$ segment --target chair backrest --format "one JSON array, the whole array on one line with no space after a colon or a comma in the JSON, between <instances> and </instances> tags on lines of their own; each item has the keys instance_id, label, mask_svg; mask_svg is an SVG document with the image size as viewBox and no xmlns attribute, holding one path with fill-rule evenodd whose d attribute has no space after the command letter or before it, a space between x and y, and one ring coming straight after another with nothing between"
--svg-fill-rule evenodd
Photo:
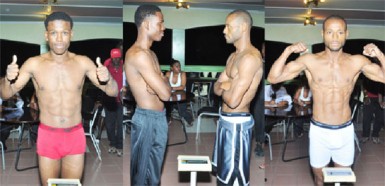
<instances>
[{"instance_id":1,"label":"chair backrest","mask_svg":"<svg viewBox=\"0 0 385 186\"><path fill-rule=\"evenodd\" d=\"M358 109L359 108L357 108L359 104L360 103L356 102L353 107L351 116L351 120L354 120L356 113Z\"/></svg>"}]
</instances>

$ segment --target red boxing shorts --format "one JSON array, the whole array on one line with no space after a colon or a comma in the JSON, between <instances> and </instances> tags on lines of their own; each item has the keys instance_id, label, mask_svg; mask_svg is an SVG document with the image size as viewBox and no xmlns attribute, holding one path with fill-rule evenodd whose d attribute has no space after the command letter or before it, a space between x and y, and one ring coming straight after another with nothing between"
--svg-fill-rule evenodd
<instances>
[{"instance_id":1,"label":"red boxing shorts","mask_svg":"<svg viewBox=\"0 0 385 186\"><path fill-rule=\"evenodd\" d=\"M38 131L37 146L37 154L41 156L47 157L53 159L60 159L68 155L82 154L85 153L86 147L86 139L84 131L81 123L69 128L56 128L48 126L42 123L40 123Z\"/></svg>"}]
</instances>

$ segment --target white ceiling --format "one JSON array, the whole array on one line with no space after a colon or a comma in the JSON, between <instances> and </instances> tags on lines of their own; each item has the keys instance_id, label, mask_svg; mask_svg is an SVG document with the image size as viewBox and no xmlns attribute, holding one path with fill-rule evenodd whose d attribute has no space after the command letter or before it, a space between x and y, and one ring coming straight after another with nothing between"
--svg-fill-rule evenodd
<instances>
[{"instance_id":1,"label":"white ceiling","mask_svg":"<svg viewBox=\"0 0 385 186\"><path fill-rule=\"evenodd\" d=\"M303 0L204 0L184 0L190 3L192 8L205 8L214 9L218 8L225 9L236 9L240 8L258 10L265 10L265 24L302 24L306 13L306 7L304 7ZM144 0L140 1L128 0L58 0L57 4L52 5L52 11L64 11L70 14L75 21L88 22L122 22L122 5L136 5L144 3L150 3L165 6L175 6L175 3L172 3L167 0ZM320 3L318 7L313 8L312 14L319 24L327 16L333 14L338 14L346 18L348 24L378 25L385 26L385 0L364 0L360 1L354 0L324 0L327 2ZM46 4L41 3L44 0L0 0L0 21L42 21L45 17Z\"/></svg>"},{"instance_id":2,"label":"white ceiling","mask_svg":"<svg viewBox=\"0 0 385 186\"><path fill-rule=\"evenodd\" d=\"M345 18L349 24L374 25L380 25L385 26L385 0L360 0L362 1L354 0L325 0L325 2L321 3L316 7L312 9L312 16L314 16L318 23L322 23L323 19L330 15L335 14L339 15ZM285 24L298 23L302 24L305 18L307 9L304 5L303 0L265 0L265 23L270 24Z\"/></svg>"},{"instance_id":3,"label":"white ceiling","mask_svg":"<svg viewBox=\"0 0 385 186\"><path fill-rule=\"evenodd\" d=\"M59 2L52 5L52 11L62 11L66 12L71 15L74 21L79 22L122 22L122 0L56 0ZM46 11L46 4L42 3L43 0L0 0L0 21L43 21L45 17ZM48 0L51 2L53 0Z\"/></svg>"}]
</instances>

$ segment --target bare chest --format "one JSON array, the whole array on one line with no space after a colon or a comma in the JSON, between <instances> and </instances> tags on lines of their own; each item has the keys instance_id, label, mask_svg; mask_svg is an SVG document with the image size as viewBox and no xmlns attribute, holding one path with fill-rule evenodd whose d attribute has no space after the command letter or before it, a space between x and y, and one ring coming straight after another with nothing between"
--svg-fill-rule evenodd
<instances>
[{"instance_id":1,"label":"bare chest","mask_svg":"<svg viewBox=\"0 0 385 186\"><path fill-rule=\"evenodd\" d=\"M81 90L82 86L83 86L85 73L80 67L70 64L65 65L61 64L45 64L40 66L33 75L35 83L38 89L42 91L46 90L47 91L56 91L60 90L73 91Z\"/></svg>"},{"instance_id":2,"label":"bare chest","mask_svg":"<svg viewBox=\"0 0 385 186\"><path fill-rule=\"evenodd\" d=\"M359 72L359 69L356 69L353 65L349 65L349 63L344 62L342 63L325 63L314 65L310 68L308 68L310 73L306 74L311 76L312 82L316 83L320 85L324 85L328 86L337 87L348 85L354 83Z\"/></svg>"}]
</instances>

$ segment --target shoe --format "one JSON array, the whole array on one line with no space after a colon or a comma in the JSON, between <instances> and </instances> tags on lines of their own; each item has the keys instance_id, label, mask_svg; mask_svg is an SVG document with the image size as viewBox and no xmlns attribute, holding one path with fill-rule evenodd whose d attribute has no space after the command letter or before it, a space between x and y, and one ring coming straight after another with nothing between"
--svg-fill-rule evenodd
<instances>
[{"instance_id":1,"label":"shoe","mask_svg":"<svg viewBox=\"0 0 385 186\"><path fill-rule=\"evenodd\" d=\"M369 137L362 137L360 140L361 143L366 143L369 139Z\"/></svg>"},{"instance_id":2,"label":"shoe","mask_svg":"<svg viewBox=\"0 0 385 186\"><path fill-rule=\"evenodd\" d=\"M116 153L117 151L118 150L114 147L110 147L108 150L108 153Z\"/></svg>"},{"instance_id":3,"label":"shoe","mask_svg":"<svg viewBox=\"0 0 385 186\"><path fill-rule=\"evenodd\" d=\"M264 157L264 152L261 144L259 143L257 143L256 146L255 151L254 151L256 156L260 157Z\"/></svg>"},{"instance_id":4,"label":"shoe","mask_svg":"<svg viewBox=\"0 0 385 186\"><path fill-rule=\"evenodd\" d=\"M378 137L373 137L372 140L374 144L380 144L381 142L380 138Z\"/></svg>"},{"instance_id":5,"label":"shoe","mask_svg":"<svg viewBox=\"0 0 385 186\"><path fill-rule=\"evenodd\" d=\"M121 157L123 155L123 151L118 149L116 149L116 153L118 157Z\"/></svg>"}]
</instances>

